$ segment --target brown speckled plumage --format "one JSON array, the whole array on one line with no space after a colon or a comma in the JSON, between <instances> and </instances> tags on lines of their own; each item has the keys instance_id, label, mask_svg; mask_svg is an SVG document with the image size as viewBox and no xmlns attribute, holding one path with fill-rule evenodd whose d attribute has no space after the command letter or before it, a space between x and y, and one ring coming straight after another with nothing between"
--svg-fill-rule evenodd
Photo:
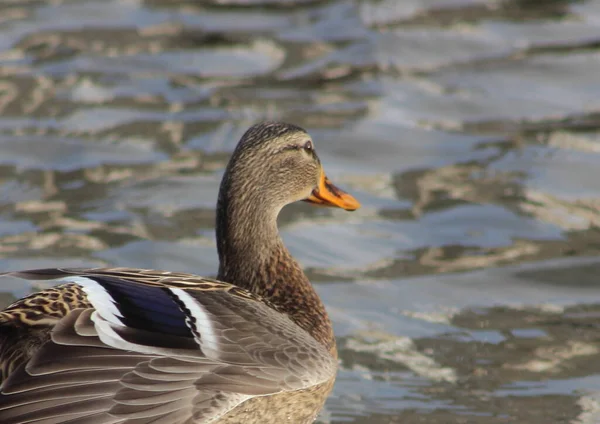
<instances>
[{"instance_id":1,"label":"brown speckled plumage","mask_svg":"<svg viewBox=\"0 0 600 424\"><path fill-rule=\"evenodd\" d=\"M0 323L4 323L13 322L16 326L31 327L50 327L54 325L69 312L78 308L89 308L91 306L81 288L74 284L63 284L30 295L15 302L7 307L4 311L0 312Z\"/></svg>"},{"instance_id":2,"label":"brown speckled plumage","mask_svg":"<svg viewBox=\"0 0 600 424\"><path fill-rule=\"evenodd\" d=\"M268 257L272 260L259 264L251 278L242 274L243 270L231 269L219 274L218 279L225 281L239 281L238 285L266 299L288 314L296 324L308 332L316 339L330 350L335 349L335 341L330 320L323 304L297 262L291 256L285 248L278 248Z\"/></svg>"},{"instance_id":3,"label":"brown speckled plumage","mask_svg":"<svg viewBox=\"0 0 600 424\"><path fill-rule=\"evenodd\" d=\"M13 303L0 313L0 363L1 381L5 380L19 364L27 361L31 356L48 338L50 329L69 312L78 308L90 308L91 306L81 288L74 284L64 284L32 294Z\"/></svg>"},{"instance_id":4,"label":"brown speckled plumage","mask_svg":"<svg viewBox=\"0 0 600 424\"><path fill-rule=\"evenodd\" d=\"M281 208L291 202L302 200L354 210L359 203L326 180L307 132L291 124L264 123L250 128L237 146L223 178L217 208L217 243L220 262L218 281L182 273L124 268L54 269L18 272L11 275L34 280L55 280L68 282L25 297L0 312L0 422L14 424L28 422L33 414L54 423L57 416L75 418L79 424L210 423L313 423L334 383L337 353L331 323L322 303L298 263L291 256L279 237L276 219Z\"/></svg>"}]
</instances>

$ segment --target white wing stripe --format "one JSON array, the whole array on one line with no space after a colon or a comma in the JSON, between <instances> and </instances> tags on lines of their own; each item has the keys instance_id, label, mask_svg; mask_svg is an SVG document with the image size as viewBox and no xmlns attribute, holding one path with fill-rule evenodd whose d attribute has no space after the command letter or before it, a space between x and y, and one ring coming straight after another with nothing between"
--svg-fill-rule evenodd
<instances>
[{"instance_id":1,"label":"white wing stripe","mask_svg":"<svg viewBox=\"0 0 600 424\"><path fill-rule=\"evenodd\" d=\"M90 278L78 276L69 276L60 280L70 283L78 284L87 295L87 299L93 306L100 316L114 325L123 326L123 322L118 318L123 316L115 304L117 304L112 297L102 285Z\"/></svg>"},{"instance_id":2,"label":"white wing stripe","mask_svg":"<svg viewBox=\"0 0 600 424\"><path fill-rule=\"evenodd\" d=\"M91 320L93 321L100 340L107 345L117 349L130 351L147 354L156 354L157 349L150 347L132 343L125 340L114 331L109 322L103 319L103 316L97 315L98 311L94 311L91 316Z\"/></svg>"},{"instance_id":3,"label":"white wing stripe","mask_svg":"<svg viewBox=\"0 0 600 424\"><path fill-rule=\"evenodd\" d=\"M185 291L179 288L170 288L170 289L190 312L195 319L196 328L192 328L192 323L188 322L191 330L197 331L200 335L200 339L196 339L197 343L203 348L217 353L219 350L219 343L216 336L211 316L206 311L204 307ZM211 356L208 352L204 352L209 356Z\"/></svg>"}]
</instances>

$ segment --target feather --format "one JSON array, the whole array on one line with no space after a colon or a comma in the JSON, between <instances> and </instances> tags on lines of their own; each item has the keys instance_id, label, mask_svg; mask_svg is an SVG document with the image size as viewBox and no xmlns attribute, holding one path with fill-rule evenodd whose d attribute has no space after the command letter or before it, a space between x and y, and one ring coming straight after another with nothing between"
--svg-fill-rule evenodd
<instances>
[{"instance_id":1,"label":"feather","mask_svg":"<svg viewBox=\"0 0 600 424\"><path fill-rule=\"evenodd\" d=\"M92 308L71 310L51 329L49 340L3 382L0 397L0 422L7 424L25 423L116 424L176 423L209 422L225 415L240 404L252 398L308 388L324 383L334 375L337 363L325 348L286 316L239 289L231 293L231 285L210 280L190 286L189 280L169 275L167 285L160 282L164 275L143 271L139 280L133 280L133 270L103 270L47 270L26 272L18 274L81 285Z\"/></svg>"},{"instance_id":2,"label":"feather","mask_svg":"<svg viewBox=\"0 0 600 424\"><path fill-rule=\"evenodd\" d=\"M171 288L170 291L175 295L186 312L189 314L187 320L188 325L192 330L200 347L208 350L206 351L219 352L219 345L213 323L214 319L207 312L204 307L185 291L179 288Z\"/></svg>"},{"instance_id":3,"label":"feather","mask_svg":"<svg viewBox=\"0 0 600 424\"><path fill-rule=\"evenodd\" d=\"M78 276L71 276L62 280L66 283L74 283L80 286L87 295L88 302L91 302L95 309L103 314L104 318L114 324L119 326L123 325L122 320L123 316L115 304L116 302L104 287L96 281L88 277Z\"/></svg>"}]
</instances>

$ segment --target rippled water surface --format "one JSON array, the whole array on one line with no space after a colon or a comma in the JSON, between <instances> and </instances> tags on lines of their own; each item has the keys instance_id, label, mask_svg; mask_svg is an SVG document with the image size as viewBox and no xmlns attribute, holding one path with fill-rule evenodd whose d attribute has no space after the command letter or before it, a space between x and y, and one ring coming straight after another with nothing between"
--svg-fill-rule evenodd
<instances>
[{"instance_id":1,"label":"rippled water surface","mask_svg":"<svg viewBox=\"0 0 600 424\"><path fill-rule=\"evenodd\" d=\"M213 227L216 193L226 159L243 131L256 120L287 120L310 130L330 178L359 197L364 207L353 214L292 204L281 216L280 225L287 244L315 283L335 322L341 359L338 382L320 419L322 423L553 423L594 424L600 419L600 1L452 0L291 1L255 0L176 1L158 0L5 0L0 5L0 270L53 266L135 266L215 275L217 266ZM28 293L33 287L5 286L5 300Z\"/></svg>"}]
</instances>

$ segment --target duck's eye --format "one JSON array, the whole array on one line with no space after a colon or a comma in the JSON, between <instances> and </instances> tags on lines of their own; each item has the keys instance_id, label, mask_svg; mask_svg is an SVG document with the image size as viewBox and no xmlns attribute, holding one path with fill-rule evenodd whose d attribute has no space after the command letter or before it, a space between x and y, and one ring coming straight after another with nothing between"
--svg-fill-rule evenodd
<instances>
[{"instance_id":1,"label":"duck's eye","mask_svg":"<svg viewBox=\"0 0 600 424\"><path fill-rule=\"evenodd\" d=\"M312 141L308 140L304 145L303 148L307 151L311 151L313 150L313 146Z\"/></svg>"}]
</instances>

